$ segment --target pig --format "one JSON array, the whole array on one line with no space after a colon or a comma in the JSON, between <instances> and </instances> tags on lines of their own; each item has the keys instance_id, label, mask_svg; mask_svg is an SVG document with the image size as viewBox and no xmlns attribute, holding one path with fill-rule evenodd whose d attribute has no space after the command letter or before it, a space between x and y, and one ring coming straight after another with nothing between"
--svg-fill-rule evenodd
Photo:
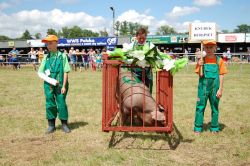
<instances>
[{"instance_id":1,"label":"pig","mask_svg":"<svg viewBox=\"0 0 250 166\"><path fill-rule=\"evenodd\" d=\"M164 109L163 108L159 106L157 108L156 102L152 96L148 87L145 85L139 80L136 77L133 73L129 72L120 72L119 82L118 95L117 96L120 101L121 107L121 121L123 126L128 119L128 117L131 117L131 111L132 109L133 120L133 124L134 124L136 120L138 124L138 120L142 125L143 121L143 109L144 109L144 125L147 126L153 126L155 125L155 121L157 121L157 125L159 125L163 126L165 121ZM145 102L144 108L142 107ZM132 98L132 103L131 101Z\"/></svg>"}]
</instances>

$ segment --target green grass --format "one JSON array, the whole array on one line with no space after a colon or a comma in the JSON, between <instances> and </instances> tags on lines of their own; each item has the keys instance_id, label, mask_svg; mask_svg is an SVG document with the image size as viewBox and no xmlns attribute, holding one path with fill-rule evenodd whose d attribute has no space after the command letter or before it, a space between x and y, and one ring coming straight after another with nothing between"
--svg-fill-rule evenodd
<instances>
[{"instance_id":1,"label":"green grass","mask_svg":"<svg viewBox=\"0 0 250 166\"><path fill-rule=\"evenodd\" d=\"M250 94L250 65L242 65L242 71L239 65L229 66L229 74L225 75L225 80L223 96L220 103L220 122L223 129L218 135L213 135L206 129L200 136L195 136L192 131L195 111L198 77L193 71L195 67L190 65L187 70L184 70L174 76L174 117L175 129L173 133L169 135L154 133L103 133L101 130L102 104L101 83L101 72L71 72L69 76L70 86L67 100L70 116L70 126L73 131L69 134L63 134L59 127L59 121L57 121L58 130L52 135L45 135L44 133L47 127L47 123L45 117L45 101L43 93L43 83L29 66L18 71L14 71L9 68L0 67L0 165L91 165L95 166L102 165L193 165L250 165L250 104L249 100ZM205 115L205 119L204 123L207 128L210 118L211 111L208 105Z\"/></svg>"}]
</instances>

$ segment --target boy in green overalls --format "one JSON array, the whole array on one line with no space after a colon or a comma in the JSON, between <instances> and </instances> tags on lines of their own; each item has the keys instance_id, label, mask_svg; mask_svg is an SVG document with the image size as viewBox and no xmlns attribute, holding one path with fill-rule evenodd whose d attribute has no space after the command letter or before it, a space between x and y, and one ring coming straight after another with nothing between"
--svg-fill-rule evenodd
<instances>
[{"instance_id":1,"label":"boy in green overalls","mask_svg":"<svg viewBox=\"0 0 250 166\"><path fill-rule=\"evenodd\" d=\"M227 72L227 70L223 60L219 57L214 54L216 50L216 41L209 40L207 41L203 41L203 46L206 53L206 55L204 59L199 58L196 68L195 72L198 74L200 73L198 88L198 97L196 105L196 112L195 117L194 130L195 134L200 134L201 131L202 133L203 125L204 113L206 106L208 98L209 99L211 107L212 113L211 115L212 117L210 129L211 132L216 133L220 131L218 119L219 117L219 101L222 96L223 86L223 80L224 76Z\"/></svg>"},{"instance_id":2,"label":"boy in green overalls","mask_svg":"<svg viewBox=\"0 0 250 166\"><path fill-rule=\"evenodd\" d=\"M39 77L44 80L44 89L46 100L46 117L48 120L48 125L47 134L55 132L55 120L58 114L62 124L62 129L65 133L69 133L70 131L67 123L68 119L68 111L66 103L66 98L68 90L68 72L70 71L70 67L68 61L67 56L59 51L57 49L58 38L54 35L49 35L41 41L46 43L49 51L48 55L44 57L41 63L38 73Z\"/></svg>"},{"instance_id":3,"label":"boy in green overalls","mask_svg":"<svg viewBox=\"0 0 250 166\"><path fill-rule=\"evenodd\" d=\"M144 28L139 28L136 33L136 40L133 44L133 50L143 50L143 48L147 43L149 46L153 44L149 42L146 42L147 34L147 30ZM152 68L150 67L146 67L145 70L145 84L150 90L151 95L152 93L153 81L153 77ZM132 70L136 77L141 81L143 81L143 70L140 68L133 68Z\"/></svg>"}]
</instances>

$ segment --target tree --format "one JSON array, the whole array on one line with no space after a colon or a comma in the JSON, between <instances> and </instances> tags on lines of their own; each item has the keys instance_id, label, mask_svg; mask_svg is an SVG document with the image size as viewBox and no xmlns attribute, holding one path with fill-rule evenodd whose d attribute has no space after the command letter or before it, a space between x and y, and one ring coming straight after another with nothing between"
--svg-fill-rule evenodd
<instances>
[{"instance_id":1,"label":"tree","mask_svg":"<svg viewBox=\"0 0 250 166\"><path fill-rule=\"evenodd\" d=\"M116 21L114 27L116 37L117 36L119 36L120 26L120 22L118 21Z\"/></svg>"},{"instance_id":2,"label":"tree","mask_svg":"<svg viewBox=\"0 0 250 166\"><path fill-rule=\"evenodd\" d=\"M70 29L67 27L62 27L61 32L60 30L58 35L61 37L65 38L69 38L70 34Z\"/></svg>"},{"instance_id":3,"label":"tree","mask_svg":"<svg viewBox=\"0 0 250 166\"><path fill-rule=\"evenodd\" d=\"M41 39L41 33L36 33L35 36L36 39Z\"/></svg>"},{"instance_id":4,"label":"tree","mask_svg":"<svg viewBox=\"0 0 250 166\"><path fill-rule=\"evenodd\" d=\"M99 37L99 33L91 31L92 30L83 29L82 32L82 37Z\"/></svg>"},{"instance_id":5,"label":"tree","mask_svg":"<svg viewBox=\"0 0 250 166\"><path fill-rule=\"evenodd\" d=\"M222 33L229 33L229 30L221 30Z\"/></svg>"},{"instance_id":6,"label":"tree","mask_svg":"<svg viewBox=\"0 0 250 166\"><path fill-rule=\"evenodd\" d=\"M106 30L105 28L102 32L102 29L99 33L101 37L108 37L109 35L107 31Z\"/></svg>"},{"instance_id":7,"label":"tree","mask_svg":"<svg viewBox=\"0 0 250 166\"><path fill-rule=\"evenodd\" d=\"M120 30L119 28L120 34L120 35L125 36L127 36L129 34L128 23L127 21L123 21L120 25Z\"/></svg>"},{"instance_id":8,"label":"tree","mask_svg":"<svg viewBox=\"0 0 250 166\"><path fill-rule=\"evenodd\" d=\"M87 37L98 37L99 35L99 33L91 31L92 30L82 29L81 27L77 26L73 26L72 28L64 27L58 32L58 36L65 38L72 38Z\"/></svg>"},{"instance_id":9,"label":"tree","mask_svg":"<svg viewBox=\"0 0 250 166\"><path fill-rule=\"evenodd\" d=\"M134 35L135 35L136 31L138 27L138 23L134 23L130 22L128 24L129 34Z\"/></svg>"},{"instance_id":10,"label":"tree","mask_svg":"<svg viewBox=\"0 0 250 166\"><path fill-rule=\"evenodd\" d=\"M25 31L22 35L20 39L32 39L32 37L29 31L27 30L25 30Z\"/></svg>"},{"instance_id":11,"label":"tree","mask_svg":"<svg viewBox=\"0 0 250 166\"><path fill-rule=\"evenodd\" d=\"M145 28L148 32L148 26L146 26L136 22L136 23L124 21L122 22L117 21L115 24L116 35L118 36L119 35L125 36L132 35L132 36L135 35L137 30L141 27Z\"/></svg>"},{"instance_id":12,"label":"tree","mask_svg":"<svg viewBox=\"0 0 250 166\"><path fill-rule=\"evenodd\" d=\"M237 27L234 31L234 32L239 33L250 33L250 25L244 24L240 24L242 25L238 25Z\"/></svg>"},{"instance_id":13,"label":"tree","mask_svg":"<svg viewBox=\"0 0 250 166\"><path fill-rule=\"evenodd\" d=\"M4 41L9 40L11 39L7 36L1 35L0 37L0 41Z\"/></svg>"},{"instance_id":14,"label":"tree","mask_svg":"<svg viewBox=\"0 0 250 166\"><path fill-rule=\"evenodd\" d=\"M165 35L170 34L177 33L174 28L167 25L162 25L164 26L160 26L157 30L156 35Z\"/></svg>"},{"instance_id":15,"label":"tree","mask_svg":"<svg viewBox=\"0 0 250 166\"><path fill-rule=\"evenodd\" d=\"M58 36L58 34L54 29L50 28L47 30L47 35L54 35Z\"/></svg>"},{"instance_id":16,"label":"tree","mask_svg":"<svg viewBox=\"0 0 250 166\"><path fill-rule=\"evenodd\" d=\"M73 26L75 27L70 28L70 32L69 37L72 38L83 37L83 33L82 29L78 26Z\"/></svg>"}]
</instances>

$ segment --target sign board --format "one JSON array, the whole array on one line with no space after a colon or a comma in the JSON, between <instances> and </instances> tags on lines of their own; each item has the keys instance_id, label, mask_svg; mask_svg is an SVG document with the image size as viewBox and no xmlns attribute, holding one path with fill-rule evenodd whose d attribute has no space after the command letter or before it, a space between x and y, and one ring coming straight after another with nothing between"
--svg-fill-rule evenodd
<instances>
[{"instance_id":1,"label":"sign board","mask_svg":"<svg viewBox=\"0 0 250 166\"><path fill-rule=\"evenodd\" d=\"M246 43L250 43L250 33L246 33L245 36L245 41Z\"/></svg>"},{"instance_id":2,"label":"sign board","mask_svg":"<svg viewBox=\"0 0 250 166\"><path fill-rule=\"evenodd\" d=\"M101 38L68 38L70 39L64 38L60 38L58 42L58 46L113 46L117 45L118 39L117 37L103 37Z\"/></svg>"},{"instance_id":3,"label":"sign board","mask_svg":"<svg viewBox=\"0 0 250 166\"><path fill-rule=\"evenodd\" d=\"M42 43L41 40L27 40L27 42L28 46L33 47L45 47L45 43Z\"/></svg>"},{"instance_id":4,"label":"sign board","mask_svg":"<svg viewBox=\"0 0 250 166\"><path fill-rule=\"evenodd\" d=\"M245 42L246 38L245 33L231 33L227 34L218 34L218 42L223 43L238 43Z\"/></svg>"},{"instance_id":5,"label":"sign board","mask_svg":"<svg viewBox=\"0 0 250 166\"><path fill-rule=\"evenodd\" d=\"M145 39L149 42L151 42L155 44L170 44L183 43L187 42L188 36L189 35L181 35L175 34L177 35L164 35L166 36L151 35L147 36L147 39ZM137 39L134 37L133 37L131 38L131 42L133 42Z\"/></svg>"},{"instance_id":6,"label":"sign board","mask_svg":"<svg viewBox=\"0 0 250 166\"><path fill-rule=\"evenodd\" d=\"M191 23L189 27L189 39L190 41L194 41L211 40L216 40L216 24L214 23Z\"/></svg>"},{"instance_id":7,"label":"sign board","mask_svg":"<svg viewBox=\"0 0 250 166\"><path fill-rule=\"evenodd\" d=\"M15 43L14 41L8 41L8 47L14 47Z\"/></svg>"}]
</instances>

